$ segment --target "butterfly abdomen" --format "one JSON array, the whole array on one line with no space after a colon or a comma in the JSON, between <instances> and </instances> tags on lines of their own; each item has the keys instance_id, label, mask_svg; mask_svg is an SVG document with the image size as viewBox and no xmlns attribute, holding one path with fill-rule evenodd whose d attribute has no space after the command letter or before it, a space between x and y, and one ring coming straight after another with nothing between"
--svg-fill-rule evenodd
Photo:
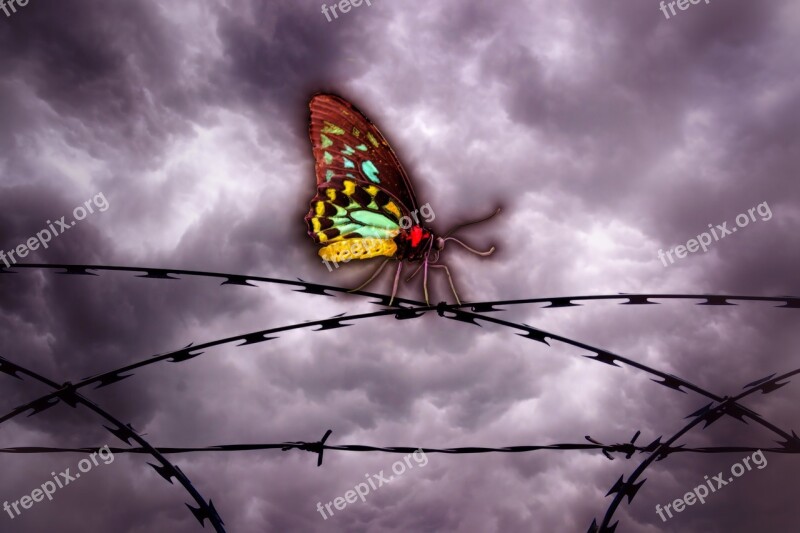
<instances>
[{"instance_id":1,"label":"butterfly abdomen","mask_svg":"<svg viewBox=\"0 0 800 533\"><path fill-rule=\"evenodd\" d=\"M397 245L393 240L389 239L361 238L353 238L332 243L320 249L319 254L323 260L336 263L347 262L354 259L368 259L373 257L384 256L393 257L397 251Z\"/></svg>"}]
</instances>

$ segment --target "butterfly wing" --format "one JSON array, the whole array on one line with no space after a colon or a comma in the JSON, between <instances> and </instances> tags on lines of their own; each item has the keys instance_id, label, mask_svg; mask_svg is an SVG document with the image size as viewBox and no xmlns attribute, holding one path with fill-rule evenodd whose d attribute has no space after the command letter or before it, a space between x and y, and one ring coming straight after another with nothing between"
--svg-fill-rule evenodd
<instances>
[{"instance_id":1,"label":"butterfly wing","mask_svg":"<svg viewBox=\"0 0 800 533\"><path fill-rule=\"evenodd\" d=\"M308 225L309 235L318 243L324 245L318 253L325 261L346 262L352 259L366 259L379 256L393 257L398 249L393 239L401 231L401 219L404 215L402 209L391 196L376 185L367 185L349 177L333 176L331 180L320 185L305 219Z\"/></svg>"},{"instance_id":2,"label":"butterfly wing","mask_svg":"<svg viewBox=\"0 0 800 533\"><path fill-rule=\"evenodd\" d=\"M394 256L397 250L394 238L401 230L401 219L417 209L417 201L409 179L392 149L375 125L350 103L334 95L322 94L314 96L309 105L311 113L310 131L317 182L317 193L305 218L310 236L318 243L325 245L318 253L324 260L338 262L382 256Z\"/></svg>"},{"instance_id":3,"label":"butterfly wing","mask_svg":"<svg viewBox=\"0 0 800 533\"><path fill-rule=\"evenodd\" d=\"M319 94L312 98L309 105L311 114L310 131L318 187L337 176L347 177L365 185L376 185L400 202L407 212L417 209L418 205L410 180L391 147L373 123L353 105L340 97L328 94Z\"/></svg>"}]
</instances>

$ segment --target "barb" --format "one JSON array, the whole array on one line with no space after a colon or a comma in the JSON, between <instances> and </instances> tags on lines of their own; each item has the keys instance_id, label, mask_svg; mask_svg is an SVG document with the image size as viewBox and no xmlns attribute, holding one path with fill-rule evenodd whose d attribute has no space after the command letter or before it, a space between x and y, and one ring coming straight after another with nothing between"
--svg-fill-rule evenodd
<instances>
[{"instance_id":1,"label":"barb","mask_svg":"<svg viewBox=\"0 0 800 533\"><path fill-rule=\"evenodd\" d=\"M616 494L609 507L599 527L594 519L587 533L613 533L619 522L609 525L623 498L627 497L629 505L646 480L636 483L643 473L653 462L664 459L673 449L672 445L679 439L695 427L704 422L703 430L726 414L736 413L740 408L736 402L757 392L768 394L786 385L788 379L800 373L800 369L796 369L776 377L773 376L756 381L745 386L745 391L731 398L726 397L717 402L709 404L686 417L693 419L662 444L659 437L653 444L658 443L653 451L634 471L626 482L621 476L606 496ZM784 442L778 442L780 448L771 450L775 453L800 453L800 438L793 431Z\"/></svg>"},{"instance_id":2,"label":"barb","mask_svg":"<svg viewBox=\"0 0 800 533\"><path fill-rule=\"evenodd\" d=\"M0 370L17 377L21 374L29 377L56 390L59 398L72 407L81 404L89 409L115 426L111 428L104 426L108 431L127 444L132 440L139 444L145 453L151 455L159 462L160 466L149 463L165 480L171 483L174 477L187 490L197 504L196 508L186 504L200 524L204 526L206 518L218 533L225 533L224 525L211 500L206 501L183 472L135 431L129 424L125 424L87 398L77 392L72 384L68 382L61 385L37 373L10 361L4 357L0 357Z\"/></svg>"},{"instance_id":3,"label":"barb","mask_svg":"<svg viewBox=\"0 0 800 533\"><path fill-rule=\"evenodd\" d=\"M320 441L315 443L310 443L302 442L286 443L281 449L285 451L292 449L298 449L308 451L317 454L318 458L317 463L318 468L322 465L323 457L323 453L326 448L325 444L332 432L332 430L328 429Z\"/></svg>"}]
</instances>

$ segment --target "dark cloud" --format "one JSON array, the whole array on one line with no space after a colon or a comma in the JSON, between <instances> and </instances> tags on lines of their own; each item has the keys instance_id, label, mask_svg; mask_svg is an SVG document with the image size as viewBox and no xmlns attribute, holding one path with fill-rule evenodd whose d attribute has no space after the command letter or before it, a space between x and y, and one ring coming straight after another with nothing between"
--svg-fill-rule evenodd
<instances>
[{"instance_id":1,"label":"dark cloud","mask_svg":"<svg viewBox=\"0 0 800 533\"><path fill-rule=\"evenodd\" d=\"M381 127L434 212L437 232L503 207L500 217L464 237L474 247L499 246L495 256L482 260L452 245L444 253L462 297L470 301L560 295L668 292L797 295L797 201L798 86L794 56L800 15L793 2L704 1L666 20L656 2L438 2L373 0L328 23L318 5L287 1L185 4L32 1L0 24L0 251L9 251L101 192L109 203L24 259L28 262L98 263L246 273L354 287L371 268L350 263L330 273L318 259L302 219L314 191L312 154L306 137L308 97L329 90L351 99ZM474 325L427 316L412 321L370 318L341 329L287 332L264 344L219 347L187 362L152 364L118 384L84 393L160 447L317 440L331 427L330 443L446 447L586 442L584 436L619 444L641 430L640 445L675 434L709 399L659 386L644 372L590 362L584 349L537 343L492 324ZM315 510L400 458L389 454L327 452L321 469L309 452L279 451L171 456L206 498L211 498L231 531L584 531L605 513L614 481L628 478L645 455L609 461L599 453L551 451L502 455L428 455L428 461L325 521ZM27 270L0 276L0 354L62 384L185 346L282 325L377 309L362 297L315 297L284 286L222 287L212 279L157 280L121 273L73 277ZM603 301L565 308L512 307L496 316L581 340L682 377L723 397L738 394L747 382L796 368L794 311L760 303L723 307L664 301L652 306L620 306ZM637 498L619 508L620 531L793 531L800 517L792 501L799 466L791 455L767 454L768 462L664 524L654 512L745 456L682 453L650 466ZM0 510L1 531L198 531L181 487L164 483L141 456L118 456L13 520ZM90 411L61 404L32 417L16 417L0 433L3 446L122 446ZM75 454L2 455L4 500L13 502L82 458ZM688 447L736 445L769 448L782 438L762 425L725 418L678 440ZM766 201L772 213L666 268L657 256ZM747 398L745 405L788 433L795 429L795 384ZM2 413L50 390L47 386L2 375ZM434 302L450 297L446 280L433 277ZM403 296L421 298L418 279L402 287ZM389 274L372 289L390 290Z\"/></svg>"}]
</instances>

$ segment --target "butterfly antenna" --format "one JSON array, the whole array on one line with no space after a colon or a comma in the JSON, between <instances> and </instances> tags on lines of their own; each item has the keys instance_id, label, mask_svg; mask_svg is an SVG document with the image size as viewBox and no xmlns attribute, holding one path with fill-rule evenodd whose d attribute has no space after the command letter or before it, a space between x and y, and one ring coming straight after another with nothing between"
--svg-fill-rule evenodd
<instances>
[{"instance_id":1,"label":"butterfly antenna","mask_svg":"<svg viewBox=\"0 0 800 533\"><path fill-rule=\"evenodd\" d=\"M362 289L368 285L378 276L385 266L389 259L390 258L386 258L381 264L377 270L364 282L356 288L350 290L347 292L354 292L358 291Z\"/></svg>"},{"instance_id":2,"label":"butterfly antenna","mask_svg":"<svg viewBox=\"0 0 800 533\"><path fill-rule=\"evenodd\" d=\"M495 247L493 246L487 251L481 252L472 248L461 241L453 237L449 237L444 239L445 242L451 240L459 244L466 249L471 252L482 257L486 257L490 255L495 251Z\"/></svg>"},{"instance_id":3,"label":"butterfly antenna","mask_svg":"<svg viewBox=\"0 0 800 533\"><path fill-rule=\"evenodd\" d=\"M457 231L465 227L485 222L489 220L501 212L501 208L498 207L494 212L485 218L473 221L458 225L447 232L444 236L445 239Z\"/></svg>"}]
</instances>

